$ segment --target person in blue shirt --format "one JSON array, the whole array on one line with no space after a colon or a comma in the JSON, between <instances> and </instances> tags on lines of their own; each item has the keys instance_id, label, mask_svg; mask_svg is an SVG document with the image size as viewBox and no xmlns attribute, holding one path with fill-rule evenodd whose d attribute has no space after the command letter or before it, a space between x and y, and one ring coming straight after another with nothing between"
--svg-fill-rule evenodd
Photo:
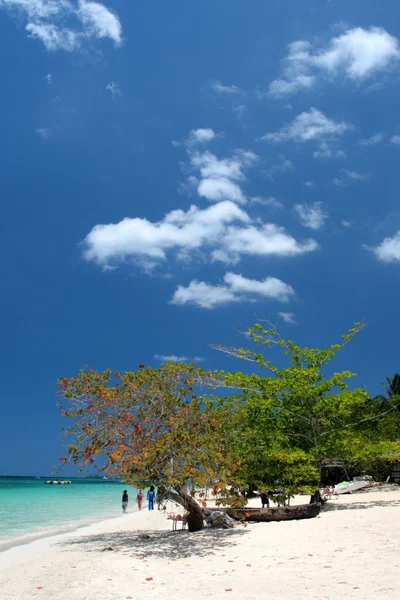
<instances>
[{"instance_id":1,"label":"person in blue shirt","mask_svg":"<svg viewBox=\"0 0 400 600\"><path fill-rule=\"evenodd\" d=\"M150 510L154 510L154 509L155 489L153 485L152 485L149 490L147 494L148 504L148 509Z\"/></svg>"}]
</instances>

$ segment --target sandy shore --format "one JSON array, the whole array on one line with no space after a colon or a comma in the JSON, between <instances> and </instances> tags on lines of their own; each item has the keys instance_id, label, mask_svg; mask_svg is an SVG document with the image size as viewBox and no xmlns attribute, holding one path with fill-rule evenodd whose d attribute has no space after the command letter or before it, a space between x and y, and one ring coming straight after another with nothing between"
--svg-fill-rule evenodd
<instances>
[{"instance_id":1,"label":"sandy shore","mask_svg":"<svg viewBox=\"0 0 400 600\"><path fill-rule=\"evenodd\" d=\"M328 503L327 509L317 519L277 523L252 524L232 530L218 531L205 530L195 534L171 531L171 522L157 511L127 514L120 518L83 528L75 532L40 540L0 553L0 600L56 599L65 600L99 600L148 599L157 600L181 597L190 599L219 598L227 594L230 600L258 600L268 597L281 600L313 599L318 600L340 598L366 600L379 597L389 600L400 598L400 540L398 523L400 518L400 488L385 488L341 497Z\"/></svg>"}]
</instances>

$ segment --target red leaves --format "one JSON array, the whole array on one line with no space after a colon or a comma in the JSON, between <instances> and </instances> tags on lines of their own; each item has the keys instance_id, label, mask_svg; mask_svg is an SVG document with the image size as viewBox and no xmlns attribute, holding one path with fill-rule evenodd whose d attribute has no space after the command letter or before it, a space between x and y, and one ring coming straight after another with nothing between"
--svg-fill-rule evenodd
<instances>
[{"instance_id":1,"label":"red leaves","mask_svg":"<svg viewBox=\"0 0 400 600\"><path fill-rule=\"evenodd\" d=\"M146 367L142 364L139 364L139 368L138 366L139 369L143 369Z\"/></svg>"},{"instance_id":2,"label":"red leaves","mask_svg":"<svg viewBox=\"0 0 400 600\"><path fill-rule=\"evenodd\" d=\"M138 433L142 430L141 429L140 425L136 425L135 427L136 433Z\"/></svg>"},{"instance_id":3,"label":"red leaves","mask_svg":"<svg viewBox=\"0 0 400 600\"><path fill-rule=\"evenodd\" d=\"M132 460L133 464L138 464L139 460L140 459L136 458Z\"/></svg>"}]
</instances>

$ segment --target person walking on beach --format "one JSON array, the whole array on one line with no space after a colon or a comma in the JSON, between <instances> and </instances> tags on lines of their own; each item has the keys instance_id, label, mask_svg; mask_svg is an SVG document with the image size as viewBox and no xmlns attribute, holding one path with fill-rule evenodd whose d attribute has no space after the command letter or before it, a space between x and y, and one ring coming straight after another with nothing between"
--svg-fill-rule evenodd
<instances>
[{"instance_id":1,"label":"person walking on beach","mask_svg":"<svg viewBox=\"0 0 400 600\"><path fill-rule=\"evenodd\" d=\"M122 497L122 507L123 513L127 513L126 512L128 505L128 495L127 490L124 490Z\"/></svg>"},{"instance_id":2,"label":"person walking on beach","mask_svg":"<svg viewBox=\"0 0 400 600\"><path fill-rule=\"evenodd\" d=\"M141 510L142 508L143 494L141 490L139 490L139 493L137 495L137 499L138 509Z\"/></svg>"},{"instance_id":3,"label":"person walking on beach","mask_svg":"<svg viewBox=\"0 0 400 600\"><path fill-rule=\"evenodd\" d=\"M147 494L148 504L148 509L150 510L154 510L154 509L155 489L153 485L152 485L149 490Z\"/></svg>"},{"instance_id":4,"label":"person walking on beach","mask_svg":"<svg viewBox=\"0 0 400 600\"><path fill-rule=\"evenodd\" d=\"M263 510L265 507L269 508L269 501L268 490L262 490L260 494L260 496Z\"/></svg>"}]
</instances>

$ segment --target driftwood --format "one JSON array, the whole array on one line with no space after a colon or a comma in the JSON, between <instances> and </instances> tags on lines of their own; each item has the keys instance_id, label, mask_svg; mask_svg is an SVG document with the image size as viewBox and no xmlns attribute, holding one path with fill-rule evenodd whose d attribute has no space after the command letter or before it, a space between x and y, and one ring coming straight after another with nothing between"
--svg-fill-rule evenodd
<instances>
[{"instance_id":1,"label":"driftwood","mask_svg":"<svg viewBox=\"0 0 400 600\"><path fill-rule=\"evenodd\" d=\"M206 511L221 511L225 512L231 517L237 520L260 522L270 522L294 520L314 518L319 515L321 508L321 503L314 503L305 505L282 507L277 507L264 509L260 508L242 508L220 507L216 508L208 507Z\"/></svg>"}]
</instances>

